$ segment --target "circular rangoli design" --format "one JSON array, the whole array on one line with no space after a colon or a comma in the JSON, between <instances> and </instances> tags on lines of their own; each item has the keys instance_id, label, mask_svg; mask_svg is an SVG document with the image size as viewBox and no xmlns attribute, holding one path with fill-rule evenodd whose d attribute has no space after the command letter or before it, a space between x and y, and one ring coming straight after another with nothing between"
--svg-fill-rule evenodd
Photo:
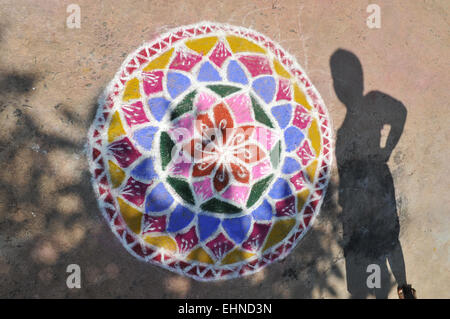
<instances>
[{"instance_id":1,"label":"circular rangoli design","mask_svg":"<svg viewBox=\"0 0 450 319\"><path fill-rule=\"evenodd\" d=\"M114 232L128 251L138 258L199 280L225 279L253 273L275 260L285 257L306 232L319 212L329 178L331 158L331 131L326 109L318 93L294 59L273 42L262 35L248 29L218 24L205 23L176 29L141 47L129 56L107 90L89 134L89 161L99 205Z\"/></svg>"}]
</instances>

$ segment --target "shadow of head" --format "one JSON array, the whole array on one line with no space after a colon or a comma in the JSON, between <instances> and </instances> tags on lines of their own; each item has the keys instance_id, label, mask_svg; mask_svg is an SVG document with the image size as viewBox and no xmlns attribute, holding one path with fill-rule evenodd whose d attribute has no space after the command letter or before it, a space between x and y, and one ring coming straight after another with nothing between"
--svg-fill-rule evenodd
<instances>
[{"instance_id":1,"label":"shadow of head","mask_svg":"<svg viewBox=\"0 0 450 319\"><path fill-rule=\"evenodd\" d=\"M36 75L29 73L25 73L18 71L12 71L5 72L2 70L0 70L0 95L19 95L24 94L30 91L36 81ZM0 41L2 43L4 31L3 33L4 22L0 22ZM0 60L0 62L5 63L4 61Z\"/></svg>"},{"instance_id":2,"label":"shadow of head","mask_svg":"<svg viewBox=\"0 0 450 319\"><path fill-rule=\"evenodd\" d=\"M339 100L348 107L363 96L363 73L362 66L356 55L349 51L342 49L337 49L330 58L330 65L334 88Z\"/></svg>"},{"instance_id":3,"label":"shadow of head","mask_svg":"<svg viewBox=\"0 0 450 319\"><path fill-rule=\"evenodd\" d=\"M35 81L35 77L31 75L21 75L13 73L0 76L0 93L13 93L22 94L30 91Z\"/></svg>"}]
</instances>

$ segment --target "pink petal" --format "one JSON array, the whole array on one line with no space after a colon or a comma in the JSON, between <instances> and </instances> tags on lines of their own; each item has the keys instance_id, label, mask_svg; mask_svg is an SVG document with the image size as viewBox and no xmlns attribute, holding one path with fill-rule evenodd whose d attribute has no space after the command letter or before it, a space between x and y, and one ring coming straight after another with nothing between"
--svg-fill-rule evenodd
<instances>
[{"instance_id":1,"label":"pink petal","mask_svg":"<svg viewBox=\"0 0 450 319\"><path fill-rule=\"evenodd\" d=\"M299 157L301 160L302 165L305 166L314 158L314 155L309 145L309 142L305 139L296 153Z\"/></svg>"},{"instance_id":2,"label":"pink petal","mask_svg":"<svg viewBox=\"0 0 450 319\"><path fill-rule=\"evenodd\" d=\"M146 214L145 216L144 214L143 225L143 235L148 233L157 232L164 232L166 228L166 216L151 216Z\"/></svg>"},{"instance_id":3,"label":"pink petal","mask_svg":"<svg viewBox=\"0 0 450 319\"><path fill-rule=\"evenodd\" d=\"M114 142L108 145L108 149L116 159L120 166L124 168L128 167L130 165L138 158L142 155L132 144L128 137L122 139Z\"/></svg>"},{"instance_id":4,"label":"pink petal","mask_svg":"<svg viewBox=\"0 0 450 319\"><path fill-rule=\"evenodd\" d=\"M202 56L183 51L179 51L170 66L170 69L175 69L189 72L202 58Z\"/></svg>"},{"instance_id":5,"label":"pink petal","mask_svg":"<svg viewBox=\"0 0 450 319\"><path fill-rule=\"evenodd\" d=\"M270 150L271 150L275 143L278 139L278 134L266 128L262 127L257 127L255 130L254 138L269 151Z\"/></svg>"},{"instance_id":6,"label":"pink petal","mask_svg":"<svg viewBox=\"0 0 450 319\"><path fill-rule=\"evenodd\" d=\"M213 195L212 189L211 186L211 180L212 179L208 178L201 181L193 183L194 191L196 193L197 197L201 199L202 200L206 200L212 197Z\"/></svg>"},{"instance_id":7,"label":"pink petal","mask_svg":"<svg viewBox=\"0 0 450 319\"><path fill-rule=\"evenodd\" d=\"M161 71L155 71L153 72L142 72L143 80L143 85L144 91L146 95L151 95L149 94L160 92L163 90L162 83L162 78L164 77L164 73Z\"/></svg>"},{"instance_id":8,"label":"pink petal","mask_svg":"<svg viewBox=\"0 0 450 319\"><path fill-rule=\"evenodd\" d=\"M231 185L221 196L225 198L233 201L239 204L244 204L247 200L249 193L250 188L246 186L239 186Z\"/></svg>"},{"instance_id":9,"label":"pink petal","mask_svg":"<svg viewBox=\"0 0 450 319\"><path fill-rule=\"evenodd\" d=\"M255 251L259 250L263 243L266 237L271 225L269 224L264 224L254 223L252 232L249 237L242 245L243 248L247 250L254 251Z\"/></svg>"},{"instance_id":10,"label":"pink petal","mask_svg":"<svg viewBox=\"0 0 450 319\"><path fill-rule=\"evenodd\" d=\"M136 180L131 177L130 177L121 192L121 194L123 197L137 206L141 206L145 199L146 189L153 183L147 184L143 183Z\"/></svg>"},{"instance_id":11,"label":"pink petal","mask_svg":"<svg viewBox=\"0 0 450 319\"><path fill-rule=\"evenodd\" d=\"M286 79L280 79L279 81L279 85L276 99L277 101L281 100L285 100L290 101L291 99L291 88L290 81Z\"/></svg>"},{"instance_id":12,"label":"pink petal","mask_svg":"<svg viewBox=\"0 0 450 319\"><path fill-rule=\"evenodd\" d=\"M174 165L171 167L170 172L175 175L181 175L187 177L189 177L190 168L192 165L191 161L186 158L182 156L174 160Z\"/></svg>"},{"instance_id":13,"label":"pink petal","mask_svg":"<svg viewBox=\"0 0 450 319\"><path fill-rule=\"evenodd\" d=\"M303 106L299 105L298 104L296 108L294 114L293 125L296 126L301 129L305 129L311 121L311 116L308 112Z\"/></svg>"},{"instance_id":14,"label":"pink petal","mask_svg":"<svg viewBox=\"0 0 450 319\"><path fill-rule=\"evenodd\" d=\"M231 97L225 100L228 105L231 109L235 117L238 124L246 122L251 122L253 121L251 109L251 100L247 94L240 94Z\"/></svg>"},{"instance_id":15,"label":"pink petal","mask_svg":"<svg viewBox=\"0 0 450 319\"><path fill-rule=\"evenodd\" d=\"M169 129L175 139L176 143L185 141L190 138L193 134L194 130L194 127L193 116L189 114L183 117L175 123L173 128Z\"/></svg>"},{"instance_id":16,"label":"pink petal","mask_svg":"<svg viewBox=\"0 0 450 319\"><path fill-rule=\"evenodd\" d=\"M214 63L219 67L221 67L223 63L227 58L231 56L231 54L222 42L219 42L212 53L209 58Z\"/></svg>"},{"instance_id":17,"label":"pink petal","mask_svg":"<svg viewBox=\"0 0 450 319\"><path fill-rule=\"evenodd\" d=\"M179 250L182 254L186 253L191 250L194 246L196 246L198 242L198 238L196 234L195 226L193 226L189 231L183 234L178 234L175 238L176 241L179 248Z\"/></svg>"},{"instance_id":18,"label":"pink petal","mask_svg":"<svg viewBox=\"0 0 450 319\"><path fill-rule=\"evenodd\" d=\"M200 110L201 112L209 110L213 104L216 100L216 97L212 95L205 92L201 92L198 96L195 105L195 106L199 112Z\"/></svg>"},{"instance_id":19,"label":"pink petal","mask_svg":"<svg viewBox=\"0 0 450 319\"><path fill-rule=\"evenodd\" d=\"M269 160L265 160L256 165L252 168L252 180L257 180L265 176L269 173L271 172L271 164Z\"/></svg>"},{"instance_id":20,"label":"pink petal","mask_svg":"<svg viewBox=\"0 0 450 319\"><path fill-rule=\"evenodd\" d=\"M283 216L293 216L296 214L295 203L295 196L291 196L287 198L276 202L276 216L280 217Z\"/></svg>"},{"instance_id":21,"label":"pink petal","mask_svg":"<svg viewBox=\"0 0 450 319\"><path fill-rule=\"evenodd\" d=\"M148 119L143 108L143 103L140 101L137 102L130 105L126 105L122 106L122 110L126 120L128 126L132 127L132 126L148 122L150 121Z\"/></svg>"},{"instance_id":22,"label":"pink petal","mask_svg":"<svg viewBox=\"0 0 450 319\"><path fill-rule=\"evenodd\" d=\"M216 258L220 259L229 251L234 247L234 244L229 240L221 233L216 237L216 238L208 242L206 245L213 253L216 257Z\"/></svg>"},{"instance_id":23,"label":"pink petal","mask_svg":"<svg viewBox=\"0 0 450 319\"><path fill-rule=\"evenodd\" d=\"M258 56L244 56L240 58L239 59L246 67L249 71L253 77L263 74L268 74L268 75L272 74L272 73L269 61L266 57Z\"/></svg>"},{"instance_id":24,"label":"pink petal","mask_svg":"<svg viewBox=\"0 0 450 319\"><path fill-rule=\"evenodd\" d=\"M299 173L293 176L290 180L296 189L296 190L300 190L304 188L305 187L307 183L302 171L299 172Z\"/></svg>"}]
</instances>

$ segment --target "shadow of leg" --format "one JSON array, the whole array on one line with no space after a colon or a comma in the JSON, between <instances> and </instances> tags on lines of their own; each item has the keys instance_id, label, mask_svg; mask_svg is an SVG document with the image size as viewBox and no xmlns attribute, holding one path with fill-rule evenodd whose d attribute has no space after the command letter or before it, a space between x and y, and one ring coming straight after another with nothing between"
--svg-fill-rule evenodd
<instances>
[{"instance_id":1,"label":"shadow of leg","mask_svg":"<svg viewBox=\"0 0 450 319\"><path fill-rule=\"evenodd\" d=\"M403 286L407 283L406 279L406 275L404 259L401 245L398 239L393 249L387 257L388 259L389 265L399 287Z\"/></svg>"}]
</instances>

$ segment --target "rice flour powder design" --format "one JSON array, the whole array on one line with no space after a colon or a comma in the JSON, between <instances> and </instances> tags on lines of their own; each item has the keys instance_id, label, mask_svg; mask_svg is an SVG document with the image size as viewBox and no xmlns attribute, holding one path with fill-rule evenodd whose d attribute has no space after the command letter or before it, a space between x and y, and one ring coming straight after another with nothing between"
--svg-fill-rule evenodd
<instances>
[{"instance_id":1,"label":"rice flour powder design","mask_svg":"<svg viewBox=\"0 0 450 319\"><path fill-rule=\"evenodd\" d=\"M113 232L129 252L139 259L200 280L214 280L232 278L253 273L274 261L286 256L311 226L319 211L328 183L332 156L330 123L326 109L318 93L294 59L279 46L261 34L245 28L209 23L202 23L175 29L142 46L129 56L105 92L89 134L88 153L94 188L102 211Z\"/></svg>"}]
</instances>

